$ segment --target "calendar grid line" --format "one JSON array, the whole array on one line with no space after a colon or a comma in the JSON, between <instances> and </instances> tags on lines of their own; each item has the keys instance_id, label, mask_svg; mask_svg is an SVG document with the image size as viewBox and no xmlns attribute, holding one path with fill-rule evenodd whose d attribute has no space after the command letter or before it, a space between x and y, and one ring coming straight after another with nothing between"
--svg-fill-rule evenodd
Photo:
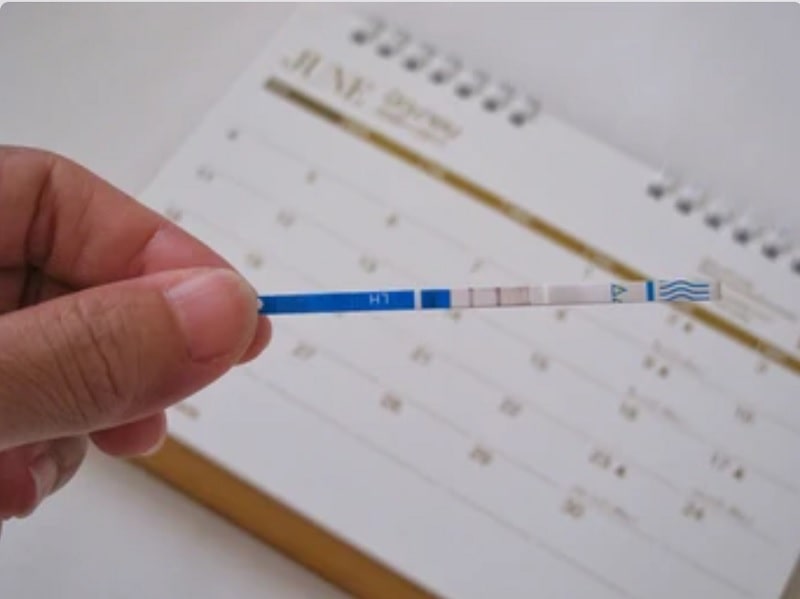
<instances>
[{"instance_id":1,"label":"calendar grid line","mask_svg":"<svg viewBox=\"0 0 800 599\"><path fill-rule=\"evenodd\" d=\"M302 219L321 231L344 246L349 248L357 253L364 254L364 249L354 242L334 229L326 225L306 212L298 211L294 209L295 214L302 215ZM254 196L262 196L262 190L243 180L223 171L220 171L221 177L229 181L234 185ZM276 204L283 208L289 208L282 203Z\"/></svg>"},{"instance_id":2,"label":"calendar grid line","mask_svg":"<svg viewBox=\"0 0 800 599\"><path fill-rule=\"evenodd\" d=\"M672 421L670 425L681 428L684 434L693 438L712 448L723 448L721 443L717 440L708 438L705 434L689 428L688 420L684 419L679 423ZM775 484L794 494L798 492L796 488L779 476L761 467L756 468L762 471L765 476ZM519 334L502 325L497 324L496 328L504 330L509 337L515 337L519 338L521 343L525 343L526 338L524 334ZM561 363L578 375L583 377L586 380L597 380L591 375L585 376L581 375L581 369L570 365L570 361L560 360ZM622 395L623 391L610 384L600 384L598 380L598 387L609 389L615 395ZM762 415L766 416L763 411L759 409L758 413ZM730 407L736 407L740 404L738 402ZM774 424L773 419L767 419Z\"/></svg>"},{"instance_id":3,"label":"calendar grid line","mask_svg":"<svg viewBox=\"0 0 800 599\"><path fill-rule=\"evenodd\" d=\"M684 554L668 544L658 540L649 533L641 528L641 524L633 523L630 529L632 533L663 549L694 567L704 574L713 578L724 584L741 595L747 597L752 596L745 589L699 563L693 558ZM502 450L494 448L491 441L482 441L475 433L456 427L457 431L468 440L479 445L485 445L491 448L491 452L511 465L540 479L545 476L543 480L556 488L561 493L568 493L569 489L557 483L537 470L531 468L525 461L521 461ZM413 399L413 396L403 393L402 396L409 404L452 427L454 426L451 421L434 410L423 408L423 404ZM337 361L344 364L355 372L385 386L379 377L365 372L340 356L339 355ZM337 354L329 349L321 348L323 353L332 358ZM682 497L689 491L683 492L674 487L670 487L678 497ZM758 531L744 529L750 534L758 535ZM633 463L628 459L626 463Z\"/></svg>"},{"instance_id":4,"label":"calendar grid line","mask_svg":"<svg viewBox=\"0 0 800 599\"><path fill-rule=\"evenodd\" d=\"M491 442L482 441L478 432L468 430L415 397L412 392L399 392L400 397L407 403L466 439L476 444L492 445ZM357 375L386 389L391 393L394 386L385 381L380 377L364 370L334 350L315 343L316 348L331 360ZM495 453L510 463L524 464L524 471L551 486L558 488L558 483L544 473L529 465L519 458L510 455L502 450L492 449ZM290 325L283 328L293 330ZM295 335L300 336L295 329Z\"/></svg>"},{"instance_id":5,"label":"calendar grid line","mask_svg":"<svg viewBox=\"0 0 800 599\"><path fill-rule=\"evenodd\" d=\"M692 433L694 434L690 435L706 444L712 448L718 447L718 444L714 443L712 443L704 439L702 435L698 437L696 433ZM321 284L322 283L318 281L314 282L317 284ZM296 272L296 267L292 267L293 268ZM384 322L384 326L388 323ZM305 277L306 279L309 277Z\"/></svg>"},{"instance_id":6,"label":"calendar grid line","mask_svg":"<svg viewBox=\"0 0 800 599\"><path fill-rule=\"evenodd\" d=\"M286 401L305 410L329 425L350 436L381 456L419 476L433 487L457 496L464 505L486 517L496 522L502 522L505 529L521 534L526 541L548 551L554 558L558 559L570 567L577 569L604 584L612 584L617 592L623 592L623 596L630 596L627 592L609 582L602 576L578 561L569 558L534 536L528 531L505 521L502 517L487 508L479 505L448 485L443 485L416 467L399 458L392 453L376 445L368 439L336 421L332 419L280 385L255 372L246 366L245 371L249 377L271 389Z\"/></svg>"},{"instance_id":7,"label":"calendar grid line","mask_svg":"<svg viewBox=\"0 0 800 599\"><path fill-rule=\"evenodd\" d=\"M433 283L430 280L408 271L398 266L391 261L384 258L381 263L401 273L406 273L410 278L411 282L424 285ZM249 193L257 196L261 195L262 190L251 183L238 182L238 179L225 176L230 180L236 181L238 185ZM686 433L701 440L708 445L715 447L720 446L719 442L705 438L705 436L695 431L686 431ZM791 492L795 492L794 488L789 484L776 475L767 473L768 478ZM364 254L367 250L354 243L347 240L347 245L357 253ZM307 216L303 218L313 226L318 226L316 220ZM345 239L337 234L332 234L327 227L322 227L322 230L326 232L333 237ZM483 315L478 315L477 318L490 321L490 317ZM303 164L308 164L304 160Z\"/></svg>"},{"instance_id":8,"label":"calendar grid line","mask_svg":"<svg viewBox=\"0 0 800 599\"><path fill-rule=\"evenodd\" d=\"M469 366L461 363L458 359L452 356L446 350L436 349L435 354L475 380L481 384L496 392L498 397L513 396L560 428L584 441L607 447L613 447L615 443L597 438L594 434L568 424L550 413L525 395L508 389L490 377L482 375ZM395 334L410 339L399 327L395 327L390 323L384 321L383 325L394 330ZM669 488L677 490L678 486L673 481L665 482L669 479L663 479L664 484ZM626 452L613 449L616 454L626 454ZM639 465L643 471L650 472L649 468ZM628 463L636 463L636 461L626 457ZM651 472L654 477L661 479L660 475L656 475ZM375 320L379 317L373 316Z\"/></svg>"},{"instance_id":9,"label":"calendar grid line","mask_svg":"<svg viewBox=\"0 0 800 599\"><path fill-rule=\"evenodd\" d=\"M415 399L413 393L401 392L400 396L411 405L440 421L472 442L488 445L494 453L509 463L537 477L563 491L567 490L543 473L527 464L527 462L502 450L494 448L494 442L481 441L477 433L466 430L455 424L449 419ZM315 345L316 349L349 369L358 375L389 389L392 387L378 376L367 372L357 366L331 349ZM669 490L678 498L682 499L691 494L692 490L680 487L627 457L625 463L633 465L652 478L666 485ZM743 527L744 533L757 537L769 545L774 546L774 540L757 529L750 527ZM522 401L544 415L548 417L559 426L565 427L568 432L577 432L558 419L548 415L546 411L541 410L538 406L532 405L528 399L523 397ZM604 442L596 439L591 435L585 433L580 437L595 444L609 446ZM691 561L691 557L683 556L687 559ZM613 449L613 453L621 453ZM294 327L286 326L290 330Z\"/></svg>"},{"instance_id":10,"label":"calendar grid line","mask_svg":"<svg viewBox=\"0 0 800 599\"><path fill-rule=\"evenodd\" d=\"M246 247L248 244L234 235L228 235L232 238L238 243ZM499 458L501 457L510 463L512 463L512 460L509 460L508 456L502 455L504 453L495 451ZM685 559L692 563L694 567L698 567L698 564L694 564L693 559L683 556L683 559ZM297 270L296 266L292 265L290 267L295 274L297 274ZM471 370L467 369L464 371L471 373ZM307 276L299 275L303 278L307 278ZM677 552L676 555L681 556L680 552ZM701 565L700 568L701 570L705 570ZM432 478L428 477L428 480L433 480ZM375 380L380 380L373 377L371 377ZM471 434L469 438L474 438ZM518 463L517 465L518 469L520 466ZM667 550L670 547L666 546ZM212 222L208 224L213 224ZM640 533L642 531L637 531ZM316 283L319 284L319 281ZM394 454L389 454L392 455Z\"/></svg>"},{"instance_id":11,"label":"calendar grid line","mask_svg":"<svg viewBox=\"0 0 800 599\"><path fill-rule=\"evenodd\" d=\"M296 273L296 267L292 266L292 268ZM317 284L319 284L319 281L317 281ZM358 249L357 246L356 249Z\"/></svg>"},{"instance_id":12,"label":"calendar grid line","mask_svg":"<svg viewBox=\"0 0 800 599\"><path fill-rule=\"evenodd\" d=\"M717 443L711 442L702 436L695 432L694 431L691 435L706 444L712 447L717 447L720 445ZM248 192L256 195L260 195L260 188L248 187ZM364 249L354 244L354 249L363 253ZM770 476L770 479L781 482L779 477ZM786 483L783 483L784 488L791 490L791 487L786 487ZM418 281L417 275L412 275L412 279L413 278Z\"/></svg>"},{"instance_id":13,"label":"calendar grid line","mask_svg":"<svg viewBox=\"0 0 800 599\"><path fill-rule=\"evenodd\" d=\"M578 561L547 545L539 542L526 529L519 529L520 533L526 536L529 541L557 558L593 577L598 579L609 589L623 597L630 599L641 599L628 590L588 569ZM509 523L503 518L489 511L467 496L454 490L450 490L453 496L470 506L474 509L493 519L497 523L507 528L518 529L516 525Z\"/></svg>"},{"instance_id":14,"label":"calendar grid line","mask_svg":"<svg viewBox=\"0 0 800 599\"><path fill-rule=\"evenodd\" d=\"M443 485L435 479L417 468L395 454L379 446L369 439L337 421L304 401L295 393L285 388L280 384L270 380L248 369L249 376L271 388L293 402L299 402L304 408L338 429L365 444L372 450L420 476L430 484L455 494L473 509L477 509L486 516L496 521L502 521L506 527L523 533L528 541L546 550L554 556L600 580L606 580L588 567L577 560L566 557L562 552L537 538L525 529L519 529L491 510L478 504L460 492L447 485ZM723 584L744 597L751 597L750 593L738 585L703 566L693 559L665 543L660 542L634 525L631 532L683 561L703 574ZM565 496L569 494L569 488L557 486L557 490ZM469 435L468 440L474 440L473 436ZM601 510L597 515L604 516ZM495 452L499 457L501 452Z\"/></svg>"},{"instance_id":15,"label":"calendar grid line","mask_svg":"<svg viewBox=\"0 0 800 599\"><path fill-rule=\"evenodd\" d=\"M354 192L354 196L363 202L373 203L398 214L418 228L445 241L462 250L466 249L471 253L473 249L437 228L425 225L415 216L397 209L386 202L378 200L375 195L361 189L355 184L339 175L333 175L325 169L316 168L319 172L324 172L327 179L336 180L342 186ZM651 351L648 344L628 334L596 315L584 314L577 310L572 310L575 317L592 323L647 353ZM300 156L269 140L262 133L252 133L259 144L269 147L274 151L284 152L299 164L308 167L308 161ZM792 434L800 437L800 432L785 423L783 419L775 415L769 409L759 408L759 414L775 425L785 429ZM502 272L517 280L524 280L524 276L514 268L492 259L487 259ZM482 314L473 316L488 322L496 322L494 315ZM417 279L413 282L422 285L435 285L435 281L428 279ZM733 409L743 402L740 397L729 402ZM728 402L729 394L717 393L722 400ZM662 308L665 312L674 306L654 306L655 309ZM671 358L666 359L674 367L675 361ZM242 131L250 132L249 128L241 128ZM255 194L259 192L258 188L252 188ZM701 384L706 384L703 379L698 379ZM405 272L402 268L397 268L398 272ZM586 263L592 265L590 261ZM691 318L691 314L686 315Z\"/></svg>"},{"instance_id":16,"label":"calendar grid line","mask_svg":"<svg viewBox=\"0 0 800 599\"><path fill-rule=\"evenodd\" d=\"M256 372L251 368L245 366L243 372L253 380L267 388L271 389L291 405L296 406L311 414L335 428L364 444L372 451L398 465L424 480L434 488L444 488L442 484L413 464L407 462L381 446L357 432L339 422L303 398L274 381Z\"/></svg>"},{"instance_id":17,"label":"calendar grid line","mask_svg":"<svg viewBox=\"0 0 800 599\"><path fill-rule=\"evenodd\" d=\"M250 128L242 129L253 135L259 144L291 158L297 163L323 173L326 179L337 183L343 188L353 192L353 196L363 203L375 205L391 213L396 213L404 221L412 223L415 227L456 247L460 250L472 252L472 248L457 238L438 228L432 226L422 220L412 213L401 210L391 203L384 200L375 194L361 188L358 184L345 178L341 175L324 168L310 165L306 159L281 144L269 139L261 132L256 133ZM491 263L497 265L500 269L504 268L500 263L491 258L485 258ZM521 281L522 274L508 272Z\"/></svg>"},{"instance_id":18,"label":"calendar grid line","mask_svg":"<svg viewBox=\"0 0 800 599\"><path fill-rule=\"evenodd\" d=\"M464 192L470 198L510 218L525 228L538 232L555 243L589 259L602 268L624 279L635 280L645 280L649 278L637 270L617 260L577 238L457 174L441 164L436 164L369 127L321 103L278 78L272 77L264 84L267 91L297 106L318 117L322 117L334 126L360 139L431 176L435 177ZM673 308L694 315L698 320L770 360L800 375L800 359L775 344L756 335L712 311L696 306L673 306Z\"/></svg>"},{"instance_id":19,"label":"calendar grid line","mask_svg":"<svg viewBox=\"0 0 800 599\"><path fill-rule=\"evenodd\" d=\"M762 407L755 408L752 401L741 396L737 390L727 388L712 380L702 373L688 372L692 377L704 386L712 390L720 396L732 398L732 407L737 407L743 404L753 407L758 413L772 424L785 430L795 436L800 437L800 430L769 410ZM614 326L591 314L576 314L577 317L593 321L598 328L610 329ZM634 337L625 335L618 327L614 327L615 333L632 345L639 346L640 344ZM679 363L671 356L664 356L664 360L674 367ZM642 346L645 351L652 352L653 347Z\"/></svg>"},{"instance_id":20,"label":"calendar grid line","mask_svg":"<svg viewBox=\"0 0 800 599\"><path fill-rule=\"evenodd\" d=\"M357 244L351 242L328 227L321 226L318 221L312 217L308 216L307 212L302 212L305 220L321 229L359 253L363 254L367 251ZM223 172L222 177L227 179L247 192L256 196L262 196L267 198L268 194L260 188L249 182L245 182L233 176L227 175ZM415 274L383 258L380 263L387 265L395 270L399 273L403 273L407 276L416 284L430 285L434 283L430 279L422 278ZM496 322L490 315L477 315L476 317L487 322ZM513 270L509 269L503 265L498 263L501 268L509 272L513 274ZM618 331L614 329L613 333L625 340ZM496 327L508 334L509 330ZM764 413L764 417L769 417L769 413ZM533 342L526 340L529 345ZM282 204L276 204L285 207Z\"/></svg>"},{"instance_id":21,"label":"calendar grid line","mask_svg":"<svg viewBox=\"0 0 800 599\"><path fill-rule=\"evenodd\" d=\"M623 456L625 463L629 464L640 470L652 479L660 483L679 497L685 497L691 490L684 487L628 456L628 452L617 449L616 444L602 439L591 433L569 424L540 406L525 394L521 394L506 388L497 381L472 369L468 365L462 364L445 350L434 349L434 353L480 383L497 391L500 396L512 396L560 428L584 441L590 442L596 446L607 448L613 454ZM759 536L770 544L774 544L774 540L757 529L752 527L743 527L748 534ZM705 443L711 450L719 446L715 444ZM695 440L703 442L702 437L694 436ZM404 333L400 330L394 327L399 335Z\"/></svg>"}]
</instances>

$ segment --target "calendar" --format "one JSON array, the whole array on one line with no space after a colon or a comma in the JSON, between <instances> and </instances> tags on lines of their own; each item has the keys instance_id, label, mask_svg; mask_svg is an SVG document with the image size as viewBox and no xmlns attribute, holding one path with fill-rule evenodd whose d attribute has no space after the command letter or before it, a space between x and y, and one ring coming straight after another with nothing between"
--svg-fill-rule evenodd
<instances>
[{"instance_id":1,"label":"calendar","mask_svg":"<svg viewBox=\"0 0 800 599\"><path fill-rule=\"evenodd\" d=\"M273 339L266 352L170 410L171 442L148 466L201 501L361 597L727 599L780 597L794 568L800 544L800 261L790 242L671 173L661 172L556 119L527 91L486 74L425 40L357 12L316 6L299 12L222 97L159 172L140 199L227 258L261 294L352 289L526 285L692 276L720 282L723 298L710 304L640 304L389 313L287 315L272 317Z\"/></svg>"}]
</instances>

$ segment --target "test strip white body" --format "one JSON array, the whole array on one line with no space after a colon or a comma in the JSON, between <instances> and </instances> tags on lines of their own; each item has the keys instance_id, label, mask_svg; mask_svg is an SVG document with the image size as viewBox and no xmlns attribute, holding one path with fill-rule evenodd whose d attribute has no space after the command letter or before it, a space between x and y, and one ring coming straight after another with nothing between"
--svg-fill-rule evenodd
<instances>
[{"instance_id":1,"label":"test strip white body","mask_svg":"<svg viewBox=\"0 0 800 599\"><path fill-rule=\"evenodd\" d=\"M645 281L641 282L583 284L562 284L510 287L489 287L453 289L451 293L451 308L549 305L553 306L583 304L628 303L641 303L651 301L685 300L690 301L714 301L720 298L721 292L719 284L715 283L694 284L684 283L680 286L662 282Z\"/></svg>"},{"instance_id":2,"label":"test strip white body","mask_svg":"<svg viewBox=\"0 0 800 599\"><path fill-rule=\"evenodd\" d=\"M530 306L556 306L582 304L600 304L666 302L710 302L722 297L719 283L677 280L596 283L554 284L531 286L447 288L436 289L349 291L261 296L261 312L267 314L415 310L515 307Z\"/></svg>"}]
</instances>

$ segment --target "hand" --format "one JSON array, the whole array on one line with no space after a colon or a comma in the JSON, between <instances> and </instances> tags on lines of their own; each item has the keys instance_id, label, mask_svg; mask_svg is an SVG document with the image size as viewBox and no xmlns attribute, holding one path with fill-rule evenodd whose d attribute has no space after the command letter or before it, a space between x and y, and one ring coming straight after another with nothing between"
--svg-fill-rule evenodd
<instances>
[{"instance_id":1,"label":"hand","mask_svg":"<svg viewBox=\"0 0 800 599\"><path fill-rule=\"evenodd\" d=\"M0 146L0 520L27 515L75 474L84 457L89 440L106 453L119 457L145 454L158 448L166 433L165 408L211 383L237 364L254 358L266 347L270 336L269 321L258 316L256 293L222 258L175 226L69 160L42 152Z\"/></svg>"}]
</instances>

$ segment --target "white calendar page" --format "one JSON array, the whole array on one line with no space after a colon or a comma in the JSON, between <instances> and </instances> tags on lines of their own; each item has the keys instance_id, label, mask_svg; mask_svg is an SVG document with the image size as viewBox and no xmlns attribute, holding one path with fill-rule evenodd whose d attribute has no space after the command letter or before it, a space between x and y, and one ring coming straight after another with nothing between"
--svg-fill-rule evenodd
<instances>
[{"instance_id":1,"label":"white calendar page","mask_svg":"<svg viewBox=\"0 0 800 599\"><path fill-rule=\"evenodd\" d=\"M260 292L517 284L612 280L629 271L656 278L683 276L722 278L724 300L702 312L685 313L661 304L429 313L275 316L273 343L261 357L188 400L171 414L171 430L181 441L432 592L446 597L699 598L779 597L800 549L800 381L798 377L800 278L783 257L768 261L758 243L736 244L728 227L712 231L696 213L682 214L670 195L655 200L647 191L657 172L553 120L544 109L519 127L508 120L522 101L487 112L479 97L461 98L454 91L469 71L438 85L429 80L443 54L418 71L402 65L421 48L413 38L397 55L381 56L378 42L354 43L361 20L326 9L301 13L248 69L161 171L141 198L226 256Z\"/></svg>"}]
</instances>

